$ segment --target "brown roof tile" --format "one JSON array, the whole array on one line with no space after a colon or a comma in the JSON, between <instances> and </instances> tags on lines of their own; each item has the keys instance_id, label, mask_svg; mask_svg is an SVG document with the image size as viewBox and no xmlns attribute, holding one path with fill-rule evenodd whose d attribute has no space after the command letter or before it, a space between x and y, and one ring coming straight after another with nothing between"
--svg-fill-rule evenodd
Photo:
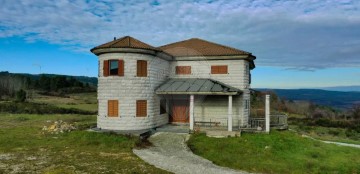
<instances>
[{"instance_id":1,"label":"brown roof tile","mask_svg":"<svg viewBox=\"0 0 360 174\"><path fill-rule=\"evenodd\" d=\"M176 57L195 56L221 56L240 55L251 55L251 53L237 49L222 45L204 40L196 38L192 38L192 39L185 40L158 47L160 49L167 53Z\"/></svg>"},{"instance_id":2,"label":"brown roof tile","mask_svg":"<svg viewBox=\"0 0 360 174\"><path fill-rule=\"evenodd\" d=\"M120 38L104 44L97 46L90 50L92 51L96 49L107 48L133 48L144 49L160 51L159 49L150 45L140 41L134 38L129 36L125 36L125 37Z\"/></svg>"}]
</instances>

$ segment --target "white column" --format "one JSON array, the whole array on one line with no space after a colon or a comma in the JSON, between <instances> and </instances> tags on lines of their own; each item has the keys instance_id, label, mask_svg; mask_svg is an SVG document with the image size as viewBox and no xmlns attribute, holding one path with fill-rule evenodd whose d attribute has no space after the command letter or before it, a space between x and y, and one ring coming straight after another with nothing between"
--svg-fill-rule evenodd
<instances>
[{"instance_id":1,"label":"white column","mask_svg":"<svg viewBox=\"0 0 360 174\"><path fill-rule=\"evenodd\" d=\"M270 131L270 95L266 95L265 108L265 130L268 134Z\"/></svg>"},{"instance_id":2,"label":"white column","mask_svg":"<svg viewBox=\"0 0 360 174\"><path fill-rule=\"evenodd\" d=\"M190 118L190 130L194 130L194 95L190 95L190 112L189 110Z\"/></svg>"},{"instance_id":3,"label":"white column","mask_svg":"<svg viewBox=\"0 0 360 174\"><path fill-rule=\"evenodd\" d=\"M229 95L228 98L228 131L232 131L232 95Z\"/></svg>"}]
</instances>

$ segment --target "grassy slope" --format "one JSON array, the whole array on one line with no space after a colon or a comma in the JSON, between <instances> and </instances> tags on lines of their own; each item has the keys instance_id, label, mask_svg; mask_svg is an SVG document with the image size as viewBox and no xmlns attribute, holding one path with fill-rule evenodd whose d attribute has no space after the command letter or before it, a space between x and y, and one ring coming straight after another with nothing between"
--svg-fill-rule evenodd
<instances>
[{"instance_id":1,"label":"grassy slope","mask_svg":"<svg viewBox=\"0 0 360 174\"><path fill-rule=\"evenodd\" d=\"M262 134L245 134L241 137L237 138L228 138L224 139L210 138L202 134L193 135L188 142L189 147L197 154L214 162L215 164L232 168L237 169L255 172L274 173L360 173L360 149L345 147L341 147L334 145L323 143L304 138L294 133L287 131L282 132L274 131L270 135Z\"/></svg>"},{"instance_id":2,"label":"grassy slope","mask_svg":"<svg viewBox=\"0 0 360 174\"><path fill-rule=\"evenodd\" d=\"M45 125L52 124L47 121L62 120L68 122L82 124L95 123L96 116L72 115L39 115L17 114L0 114L0 173L8 173L12 171L16 171L20 173L27 171L28 172L63 173L87 172L88 173L149 173L163 173L165 172L147 164L135 156L132 152L132 148L136 145L137 139L128 137L110 134L103 134L78 130L73 132L55 135L42 133L41 128Z\"/></svg>"},{"instance_id":3,"label":"grassy slope","mask_svg":"<svg viewBox=\"0 0 360 174\"><path fill-rule=\"evenodd\" d=\"M65 108L67 109L71 108L78 109L86 111L97 111L98 108L97 103L97 93L93 92L95 93L88 93L72 94L67 98L64 97L48 96L36 94L31 101L31 102L40 103L45 103L53 105L61 108Z\"/></svg>"}]
</instances>

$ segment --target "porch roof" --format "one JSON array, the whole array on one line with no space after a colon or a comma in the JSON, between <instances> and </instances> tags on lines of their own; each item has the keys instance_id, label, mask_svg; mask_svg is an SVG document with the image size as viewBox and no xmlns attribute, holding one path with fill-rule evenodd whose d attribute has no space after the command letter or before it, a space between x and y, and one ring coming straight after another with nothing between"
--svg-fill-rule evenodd
<instances>
[{"instance_id":1,"label":"porch roof","mask_svg":"<svg viewBox=\"0 0 360 174\"><path fill-rule=\"evenodd\" d=\"M241 93L243 92L239 89L235 88L228 85L212 79L198 78L172 78L167 81L158 87L155 91L156 94L177 94L198 95L236 95Z\"/></svg>"}]
</instances>

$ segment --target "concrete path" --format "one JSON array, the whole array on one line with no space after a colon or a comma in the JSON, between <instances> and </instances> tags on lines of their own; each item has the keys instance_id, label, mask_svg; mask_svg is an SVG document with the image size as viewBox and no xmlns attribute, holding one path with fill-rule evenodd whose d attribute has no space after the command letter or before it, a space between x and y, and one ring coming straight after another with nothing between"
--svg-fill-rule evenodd
<instances>
[{"instance_id":1,"label":"concrete path","mask_svg":"<svg viewBox=\"0 0 360 174\"><path fill-rule=\"evenodd\" d=\"M192 153L185 143L189 137L189 134L184 134L164 132L158 132L149 138L149 140L154 146L150 147L146 149L139 149L141 150L134 149L133 152L142 159L148 163L153 165L164 170L179 174L204 174L202 173L211 174L226 174L224 173L233 174L247 174L247 172L239 171L223 167L218 166L214 164L210 161L196 155Z\"/></svg>"},{"instance_id":2,"label":"concrete path","mask_svg":"<svg viewBox=\"0 0 360 174\"><path fill-rule=\"evenodd\" d=\"M347 143L338 142L330 141L326 141L317 139L304 134L301 136L305 137L310 138L310 139L318 141L329 144L335 144L341 146L345 146L349 147L360 148L360 145Z\"/></svg>"}]
</instances>

